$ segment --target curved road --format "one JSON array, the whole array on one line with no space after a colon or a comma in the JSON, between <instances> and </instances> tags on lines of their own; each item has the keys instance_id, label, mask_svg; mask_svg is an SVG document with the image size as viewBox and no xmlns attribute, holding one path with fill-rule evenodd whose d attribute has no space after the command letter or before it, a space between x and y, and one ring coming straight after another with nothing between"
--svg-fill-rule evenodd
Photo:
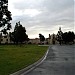
<instances>
[{"instance_id":1,"label":"curved road","mask_svg":"<svg viewBox=\"0 0 75 75\"><path fill-rule=\"evenodd\" d=\"M75 75L75 45L65 45L67 46L63 45L61 46L59 45L53 45L55 46L49 47L49 52L45 61L36 68L27 74L25 75Z\"/></svg>"}]
</instances>

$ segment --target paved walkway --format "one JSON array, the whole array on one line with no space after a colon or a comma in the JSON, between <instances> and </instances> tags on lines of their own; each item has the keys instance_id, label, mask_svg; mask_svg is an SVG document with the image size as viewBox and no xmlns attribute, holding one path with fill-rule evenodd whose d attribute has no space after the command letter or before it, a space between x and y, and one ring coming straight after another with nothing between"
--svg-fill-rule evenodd
<instances>
[{"instance_id":1,"label":"paved walkway","mask_svg":"<svg viewBox=\"0 0 75 75\"><path fill-rule=\"evenodd\" d=\"M75 55L75 48L74 50L75 46L74 45L72 46L69 45L65 46L64 46L57 45L53 46L49 48L49 52L47 57L45 61L36 68L27 74L28 75L75 75L75 58L74 53Z\"/></svg>"}]
</instances>

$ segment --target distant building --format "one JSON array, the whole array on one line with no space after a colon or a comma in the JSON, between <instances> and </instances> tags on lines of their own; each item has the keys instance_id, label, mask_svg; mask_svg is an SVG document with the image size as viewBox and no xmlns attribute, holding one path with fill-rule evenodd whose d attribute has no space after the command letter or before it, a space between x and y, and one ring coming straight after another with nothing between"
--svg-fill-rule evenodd
<instances>
[{"instance_id":1,"label":"distant building","mask_svg":"<svg viewBox=\"0 0 75 75\"><path fill-rule=\"evenodd\" d=\"M11 43L9 35L4 35L6 36L2 36L0 40L1 45L2 44Z\"/></svg>"},{"instance_id":2,"label":"distant building","mask_svg":"<svg viewBox=\"0 0 75 75\"><path fill-rule=\"evenodd\" d=\"M44 44L54 44L58 43L56 39L56 35L54 34L50 35L49 33L49 37L45 39L46 40L41 43ZM40 39L41 38L33 38L35 39L30 39L28 42L28 44L41 44Z\"/></svg>"},{"instance_id":3,"label":"distant building","mask_svg":"<svg viewBox=\"0 0 75 75\"><path fill-rule=\"evenodd\" d=\"M47 38L48 43L51 44L57 44L58 42L56 39L56 35L53 33L51 36L49 33L49 38Z\"/></svg>"},{"instance_id":4,"label":"distant building","mask_svg":"<svg viewBox=\"0 0 75 75\"><path fill-rule=\"evenodd\" d=\"M34 38L36 39L31 39L27 42L30 44L39 44L40 43L40 39L38 38Z\"/></svg>"}]
</instances>

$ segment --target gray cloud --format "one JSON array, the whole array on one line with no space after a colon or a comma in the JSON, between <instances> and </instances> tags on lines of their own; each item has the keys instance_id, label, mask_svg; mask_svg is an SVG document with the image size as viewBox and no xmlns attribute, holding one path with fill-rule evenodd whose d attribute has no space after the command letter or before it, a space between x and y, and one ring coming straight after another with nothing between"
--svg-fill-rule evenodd
<instances>
[{"instance_id":1,"label":"gray cloud","mask_svg":"<svg viewBox=\"0 0 75 75\"><path fill-rule=\"evenodd\" d=\"M44 33L45 35L49 33L53 33L57 31L59 30L57 30L59 26L62 26L63 30L62 28L63 32L65 29L66 31L69 30L73 30L74 26L74 1L72 0L32 0L26 1L28 0L22 0L22 2L19 2L13 3L15 9L19 9L18 10L23 12L25 9L36 9L41 12L41 13L33 17L31 17L22 13L22 15L18 16L14 16L13 19L12 24L13 24L18 21L20 20L23 26L25 26L27 30L27 32L30 36L34 34L35 35L40 33Z\"/></svg>"}]
</instances>

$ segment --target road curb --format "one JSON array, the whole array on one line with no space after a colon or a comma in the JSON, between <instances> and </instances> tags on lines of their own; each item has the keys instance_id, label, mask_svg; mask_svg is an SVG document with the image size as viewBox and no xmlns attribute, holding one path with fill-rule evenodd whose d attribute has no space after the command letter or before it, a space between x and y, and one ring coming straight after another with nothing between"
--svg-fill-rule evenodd
<instances>
[{"instance_id":1,"label":"road curb","mask_svg":"<svg viewBox=\"0 0 75 75\"><path fill-rule=\"evenodd\" d=\"M26 74L41 64L46 58L49 51L49 47L48 49L43 57L36 62L29 66L16 72L9 75L25 75Z\"/></svg>"}]
</instances>

